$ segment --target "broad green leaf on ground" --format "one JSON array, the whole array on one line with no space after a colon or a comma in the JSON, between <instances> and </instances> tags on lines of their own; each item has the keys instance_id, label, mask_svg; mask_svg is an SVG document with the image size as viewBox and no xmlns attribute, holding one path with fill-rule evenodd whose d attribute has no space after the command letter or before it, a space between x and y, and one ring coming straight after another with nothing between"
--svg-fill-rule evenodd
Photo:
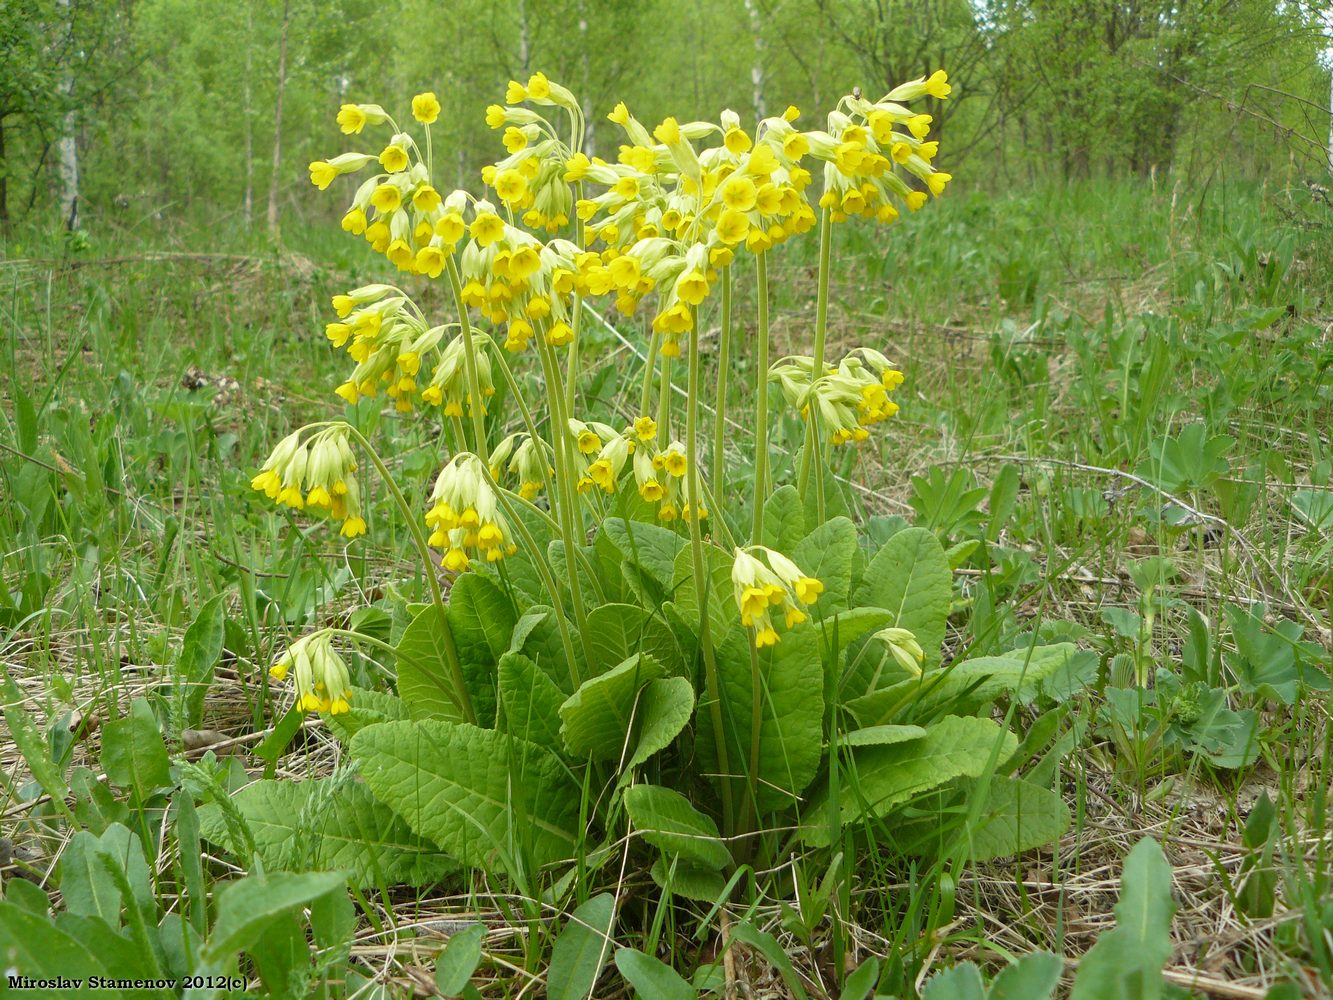
<instances>
[{"instance_id":1,"label":"broad green leaf on ground","mask_svg":"<svg viewBox=\"0 0 1333 1000\"><path fill-rule=\"evenodd\" d=\"M847 608L851 584L853 563L858 550L858 534L852 522L844 517L834 517L810 532L794 549L787 553L805 573L820 580L825 589L809 610L813 618L822 619Z\"/></svg>"},{"instance_id":2,"label":"broad green leaf on ground","mask_svg":"<svg viewBox=\"0 0 1333 1000\"><path fill-rule=\"evenodd\" d=\"M752 708L758 695L759 714L757 775L753 775L760 809L765 812L791 805L815 775L822 757L823 713L823 671L818 652L818 638L814 626L806 622L782 633L781 642L761 650L753 650L748 633L734 624L715 645L720 688L722 724L726 737L729 773L746 773L751 758L753 719ZM703 772L720 773L711 708L702 704L696 714L697 729L696 748Z\"/></svg>"},{"instance_id":3,"label":"broad green leaf on ground","mask_svg":"<svg viewBox=\"0 0 1333 1000\"><path fill-rule=\"evenodd\" d=\"M447 613L465 678L482 725L493 723L495 707L494 674L499 657L509 649L516 618L511 599L496 582L478 574L466 573L455 581L449 594Z\"/></svg>"},{"instance_id":4,"label":"broad green leaf on ground","mask_svg":"<svg viewBox=\"0 0 1333 1000\"><path fill-rule=\"evenodd\" d=\"M987 1000L1047 1000L1055 991L1064 967L1063 961L1056 955L1044 951L1030 953L1003 969L992 982Z\"/></svg>"},{"instance_id":5,"label":"broad green leaf on ground","mask_svg":"<svg viewBox=\"0 0 1333 1000\"><path fill-rule=\"evenodd\" d=\"M980 797L985 802L975 824L969 826L965 852L972 861L982 861L1012 855L1054 842L1068 830L1071 819L1068 807L1060 796L1050 790L1013 777L993 776L985 781L963 782L961 807L965 809Z\"/></svg>"},{"instance_id":6,"label":"broad green leaf on ground","mask_svg":"<svg viewBox=\"0 0 1333 1000\"><path fill-rule=\"evenodd\" d=\"M408 624L397 646L398 654L396 661L398 694L410 717L416 719L430 718L461 721L462 717L455 695L453 678L444 653L444 631L438 609L433 605L427 605Z\"/></svg>"},{"instance_id":7,"label":"broad green leaf on ground","mask_svg":"<svg viewBox=\"0 0 1333 1000\"><path fill-rule=\"evenodd\" d=\"M727 867L731 862L731 854L721 840L715 821L697 809L681 794L668 788L640 783L627 789L624 796L625 807L637 833L646 841L665 853L679 855L685 859L716 870Z\"/></svg>"},{"instance_id":8,"label":"broad green leaf on ground","mask_svg":"<svg viewBox=\"0 0 1333 1000\"><path fill-rule=\"evenodd\" d=\"M632 724L642 715L639 692L649 682L661 676L662 668L650 657L635 654L605 673L587 681L560 706L561 732L566 749L572 756L614 761L628 758Z\"/></svg>"},{"instance_id":9,"label":"broad green leaf on ground","mask_svg":"<svg viewBox=\"0 0 1333 1000\"><path fill-rule=\"evenodd\" d=\"M615 964L626 981L643 997L655 1000L695 1000L696 992L692 985L678 974L675 970L658 959L635 949L621 948L615 952Z\"/></svg>"},{"instance_id":10,"label":"broad green leaf on ground","mask_svg":"<svg viewBox=\"0 0 1333 1000\"><path fill-rule=\"evenodd\" d=\"M896 617L892 612L880 608L863 607L842 611L815 622L820 635L822 653L825 661L832 661L834 649L845 653L857 640L870 633L891 625Z\"/></svg>"},{"instance_id":11,"label":"broad green leaf on ground","mask_svg":"<svg viewBox=\"0 0 1333 1000\"><path fill-rule=\"evenodd\" d=\"M178 697L179 716L176 720L180 729L200 727L205 697L213 679L215 666L221 656L226 618L223 602L225 595L220 593L206 603L185 633L180 656L177 661L173 675Z\"/></svg>"},{"instance_id":12,"label":"broad green leaf on ground","mask_svg":"<svg viewBox=\"0 0 1333 1000\"><path fill-rule=\"evenodd\" d=\"M838 1000L865 1000L873 993L880 974L880 960L874 956L870 956L863 961L846 979Z\"/></svg>"},{"instance_id":13,"label":"broad green leaf on ground","mask_svg":"<svg viewBox=\"0 0 1333 1000\"><path fill-rule=\"evenodd\" d=\"M61 854L59 869L59 884L66 909L75 915L96 916L115 929L120 928L121 895L114 881L97 860L102 848L99 839L87 831L79 831Z\"/></svg>"},{"instance_id":14,"label":"broad green leaf on ground","mask_svg":"<svg viewBox=\"0 0 1333 1000\"><path fill-rule=\"evenodd\" d=\"M708 618L714 638L724 634L740 619L731 578L733 558L715 545L703 545L705 569L704 585L708 592ZM677 555L674 570L674 604L697 633L700 623L700 600L695 583L692 554L688 546Z\"/></svg>"},{"instance_id":15,"label":"broad green leaf on ground","mask_svg":"<svg viewBox=\"0 0 1333 1000\"><path fill-rule=\"evenodd\" d=\"M924 528L909 528L892 535L866 567L854 606L883 608L895 614L893 625L912 631L925 654L924 669L928 670L939 664L952 593L952 577L943 547L932 532Z\"/></svg>"},{"instance_id":16,"label":"broad green leaf on ground","mask_svg":"<svg viewBox=\"0 0 1333 1000\"><path fill-rule=\"evenodd\" d=\"M910 725L878 725L850 731L839 737L842 745L853 746L892 745L925 737L928 731L920 726Z\"/></svg>"},{"instance_id":17,"label":"broad green leaf on ground","mask_svg":"<svg viewBox=\"0 0 1333 1000\"><path fill-rule=\"evenodd\" d=\"M358 885L430 884L458 866L437 847L417 835L387 806L377 800L365 785L355 780L324 778L303 781L263 780L244 787L230 797L254 836L255 848L266 871L348 870ZM199 809L200 830L203 837L243 858L244 845L237 842L217 804L208 804Z\"/></svg>"},{"instance_id":18,"label":"broad green leaf on ground","mask_svg":"<svg viewBox=\"0 0 1333 1000\"><path fill-rule=\"evenodd\" d=\"M400 698L386 692L354 688L350 702L350 711L339 715L323 714L324 721L344 744L360 729L377 722L404 720L410 717L406 705Z\"/></svg>"},{"instance_id":19,"label":"broad green leaf on ground","mask_svg":"<svg viewBox=\"0 0 1333 1000\"><path fill-rule=\"evenodd\" d=\"M474 924L451 936L437 962L435 974L436 986L444 996L451 997L462 993L481 961L485 927L481 924Z\"/></svg>"},{"instance_id":20,"label":"broad green leaf on ground","mask_svg":"<svg viewBox=\"0 0 1333 1000\"><path fill-rule=\"evenodd\" d=\"M1209 436L1204 423L1195 423L1182 428L1175 437L1163 436L1149 446L1149 456L1140 463L1136 470L1136 474L1170 493L1195 490L1208 486L1227 473L1229 466L1227 457L1235 442L1233 438L1223 435Z\"/></svg>"},{"instance_id":21,"label":"broad green leaf on ground","mask_svg":"<svg viewBox=\"0 0 1333 1000\"><path fill-rule=\"evenodd\" d=\"M345 892L345 872L297 873L282 872L250 876L225 884L218 893L216 921L200 956L207 965L220 966L241 951L248 951L261 940L270 926L296 916L317 899L331 892Z\"/></svg>"},{"instance_id":22,"label":"broad green leaf on ground","mask_svg":"<svg viewBox=\"0 0 1333 1000\"><path fill-rule=\"evenodd\" d=\"M538 866L572 855L576 843L581 789L554 754L543 748L495 731L435 720L384 723L364 728L353 739L349 748L374 796L394 810L415 831L467 866L496 866L512 871L521 846Z\"/></svg>"},{"instance_id":23,"label":"broad green leaf on ground","mask_svg":"<svg viewBox=\"0 0 1333 1000\"><path fill-rule=\"evenodd\" d=\"M792 553L797 545L807 534L804 507L799 492L794 485L786 484L774 491L764 502L764 520L762 544L788 555Z\"/></svg>"},{"instance_id":24,"label":"broad green leaf on ground","mask_svg":"<svg viewBox=\"0 0 1333 1000\"><path fill-rule=\"evenodd\" d=\"M130 716L107 723L103 728L101 762L108 779L115 785L132 790L141 801L154 791L170 784L170 762L157 721L147 700L137 697L132 704Z\"/></svg>"},{"instance_id":25,"label":"broad green leaf on ground","mask_svg":"<svg viewBox=\"0 0 1333 1000\"><path fill-rule=\"evenodd\" d=\"M1113 930L1103 933L1081 961L1070 1000L1152 1000L1162 996L1165 984L1160 971L1171 954L1170 925L1176 906L1172 894L1172 871L1159 845L1150 838L1144 838L1133 849L1126 860L1121 882L1121 897L1115 908L1117 925Z\"/></svg>"},{"instance_id":26,"label":"broad green leaf on ground","mask_svg":"<svg viewBox=\"0 0 1333 1000\"><path fill-rule=\"evenodd\" d=\"M986 993L981 975L977 966L971 962L964 962L934 974L928 981L921 995L922 1000L986 1000Z\"/></svg>"},{"instance_id":27,"label":"broad green leaf on ground","mask_svg":"<svg viewBox=\"0 0 1333 1000\"><path fill-rule=\"evenodd\" d=\"M695 710L695 697L692 685L684 677L669 677L652 680L642 692L639 711L641 721L637 726L637 745L624 770L625 778L655 754L664 749L684 730Z\"/></svg>"},{"instance_id":28,"label":"broad green leaf on ground","mask_svg":"<svg viewBox=\"0 0 1333 1000\"><path fill-rule=\"evenodd\" d=\"M728 882L717 870L682 858L661 855L650 868L650 875L655 884L666 893L712 904L720 902L727 893Z\"/></svg>"},{"instance_id":29,"label":"broad green leaf on ground","mask_svg":"<svg viewBox=\"0 0 1333 1000\"><path fill-rule=\"evenodd\" d=\"M995 656L981 657L908 679L847 702L845 707L865 726L924 717L935 711L968 712L1002 695L1016 693L1020 701L1028 703L1035 699L1044 681L1058 674L1079 651L1070 643L1061 643Z\"/></svg>"},{"instance_id":30,"label":"broad green leaf on ground","mask_svg":"<svg viewBox=\"0 0 1333 1000\"><path fill-rule=\"evenodd\" d=\"M948 716L929 727L925 738L886 746L869 746L852 751L852 765L845 769L840 796L840 819L843 824L862 818L878 818L911 799L959 777L976 777L984 773L992 761L1003 761L1016 750L1017 738L989 719ZM804 814L803 838L814 846L827 846L829 834L828 812L832 808L825 785L814 793Z\"/></svg>"},{"instance_id":31,"label":"broad green leaf on ground","mask_svg":"<svg viewBox=\"0 0 1333 1000\"><path fill-rule=\"evenodd\" d=\"M587 1000L604 965L614 948L612 936L615 913L615 899L610 893L603 893L589 899L571 914L553 947L547 975L547 1000Z\"/></svg>"},{"instance_id":32,"label":"broad green leaf on ground","mask_svg":"<svg viewBox=\"0 0 1333 1000\"><path fill-rule=\"evenodd\" d=\"M544 746L556 746L560 739L560 706L566 697L557 684L527 656L510 652L500 658L498 669L498 689L503 728L513 736Z\"/></svg>"}]
</instances>

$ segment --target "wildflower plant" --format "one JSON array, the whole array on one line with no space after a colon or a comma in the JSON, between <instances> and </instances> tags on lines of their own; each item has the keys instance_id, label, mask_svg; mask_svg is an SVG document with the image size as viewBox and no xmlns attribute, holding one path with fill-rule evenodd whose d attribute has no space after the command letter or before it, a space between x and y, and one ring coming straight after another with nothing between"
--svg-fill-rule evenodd
<instances>
[{"instance_id":1,"label":"wildflower plant","mask_svg":"<svg viewBox=\"0 0 1333 1000\"><path fill-rule=\"evenodd\" d=\"M341 227L370 244L403 277L335 294L325 336L348 360L336 393L350 404L382 394L400 413L425 413L449 453L423 510L412 510L368 440L343 421L303 429L280 441L253 486L282 506L329 512L352 538L371 525L354 474L361 454L384 480L423 561L431 597L394 647L395 694L352 690L328 634L294 643L273 668L275 678L295 674L299 708L352 719L337 726L373 795L447 856L521 881L607 863L628 822L666 892L710 895L739 863L765 868L796 844L827 845L954 781L982 778L1014 753L1016 738L979 710L1000 693L1025 691L1063 667L1072 650L1062 643L986 667L940 663L952 578L942 545L925 529L903 529L879 546L832 509L831 454L867 440L898 412L903 373L873 345L828 357L827 323L834 226L859 217L884 226L940 197L951 177L938 169L930 119L911 102L950 95L942 70L871 101L856 93L841 99L818 129L801 129L796 107L748 127L730 110L714 121L640 122L623 102L606 115L624 136L613 163L585 152L582 106L571 92L538 72L484 112L504 152L482 171L483 191L443 190L434 172L431 126L442 112L433 94L418 95L404 124L377 104L345 104L337 123L362 148L310 164L311 180L322 189L355 175ZM580 394L592 324L603 307L643 321L645 362L637 409L611 424L591 417ZM818 231L817 311L804 354L771 361L768 260L779 245ZM732 363L743 350L756 360L753 478L744 485L729 475L725 453ZM780 406L804 426L793 484L772 482L769 429ZM739 344L734 285L753 279L757 306L754 342ZM428 318L407 288L439 279L454 307L445 319ZM699 334L707 316L717 318L716 385L704 387Z\"/></svg>"}]
</instances>

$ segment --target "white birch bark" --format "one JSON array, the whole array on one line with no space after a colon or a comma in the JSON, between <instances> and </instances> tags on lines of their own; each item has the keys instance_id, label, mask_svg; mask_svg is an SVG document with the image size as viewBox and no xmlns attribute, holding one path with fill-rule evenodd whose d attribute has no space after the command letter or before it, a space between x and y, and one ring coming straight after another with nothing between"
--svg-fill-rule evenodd
<instances>
[{"instance_id":1,"label":"white birch bark","mask_svg":"<svg viewBox=\"0 0 1333 1000\"><path fill-rule=\"evenodd\" d=\"M79 167L77 140L77 114L71 102L74 90L74 67L77 55L76 42L73 36L73 17L70 0L58 0L58 6L69 32L67 57L57 89L67 110L63 118L61 134L56 143L61 193L60 200L61 216L66 229L71 232L78 228Z\"/></svg>"}]
</instances>

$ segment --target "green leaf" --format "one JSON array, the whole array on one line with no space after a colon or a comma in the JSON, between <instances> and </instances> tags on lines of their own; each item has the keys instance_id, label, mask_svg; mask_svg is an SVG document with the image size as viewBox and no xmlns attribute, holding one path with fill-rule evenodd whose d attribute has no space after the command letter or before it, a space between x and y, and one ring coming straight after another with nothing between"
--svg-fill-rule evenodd
<instances>
[{"instance_id":1,"label":"green leaf","mask_svg":"<svg viewBox=\"0 0 1333 1000\"><path fill-rule=\"evenodd\" d=\"M416 833L429 839L463 864L475 867L492 864L513 872L514 851L521 842L538 866L572 855L576 843L581 790L559 759L548 750L493 730L435 720L381 723L362 729L352 740L349 748L374 796L394 810Z\"/></svg>"},{"instance_id":2,"label":"green leaf","mask_svg":"<svg viewBox=\"0 0 1333 1000\"><path fill-rule=\"evenodd\" d=\"M615 913L615 899L610 893L603 893L591 898L572 913L554 945L547 977L547 1000L587 1000L613 946L611 935Z\"/></svg>"},{"instance_id":3,"label":"green leaf","mask_svg":"<svg viewBox=\"0 0 1333 1000\"><path fill-rule=\"evenodd\" d=\"M993 544L998 541L1003 529L1015 511L1020 484L1020 476L1018 466L1012 463L1006 463L1001 469L992 486L989 497L989 514L986 527L985 539Z\"/></svg>"},{"instance_id":4,"label":"green leaf","mask_svg":"<svg viewBox=\"0 0 1333 1000\"><path fill-rule=\"evenodd\" d=\"M657 525L609 517L602 525L602 532L619 553L624 561L621 566L628 584L650 604L657 604L671 595L673 572L678 554L686 545L685 539L674 531Z\"/></svg>"},{"instance_id":5,"label":"green leaf","mask_svg":"<svg viewBox=\"0 0 1333 1000\"><path fill-rule=\"evenodd\" d=\"M773 935L759 930L747 921L734 924L732 934L733 941L740 942L758 950L780 973L789 991L799 1000L808 1000L802 983L785 951Z\"/></svg>"},{"instance_id":6,"label":"green leaf","mask_svg":"<svg viewBox=\"0 0 1333 1000\"><path fill-rule=\"evenodd\" d=\"M847 609L854 561L858 551L859 540L855 526L846 517L834 517L813 530L788 554L805 573L821 581L825 589L810 610L814 618L826 618L833 613Z\"/></svg>"},{"instance_id":7,"label":"green leaf","mask_svg":"<svg viewBox=\"0 0 1333 1000\"><path fill-rule=\"evenodd\" d=\"M586 634L594 654L600 664L616 664L636 653L646 653L654 657L668 673L683 673L683 661L678 644L670 628L662 618L637 605L612 603L593 609L587 616Z\"/></svg>"},{"instance_id":8,"label":"green leaf","mask_svg":"<svg viewBox=\"0 0 1333 1000\"><path fill-rule=\"evenodd\" d=\"M628 752L631 725L638 707L640 690L649 682L661 676L662 668L651 658L636 654L607 672L586 682L560 706L561 733L567 750L572 756L615 761L624 759Z\"/></svg>"},{"instance_id":9,"label":"green leaf","mask_svg":"<svg viewBox=\"0 0 1333 1000\"><path fill-rule=\"evenodd\" d=\"M451 997L462 993L479 965L483 954L482 946L485 935L485 927L481 924L474 924L451 936L437 962L435 974L436 986L443 995Z\"/></svg>"},{"instance_id":10,"label":"green leaf","mask_svg":"<svg viewBox=\"0 0 1333 1000\"><path fill-rule=\"evenodd\" d=\"M846 979L842 990L839 996L839 1000L865 1000L873 991L879 978L880 970L880 963L877 957L871 956L861 963Z\"/></svg>"},{"instance_id":11,"label":"green leaf","mask_svg":"<svg viewBox=\"0 0 1333 1000\"><path fill-rule=\"evenodd\" d=\"M820 634L822 656L829 662L833 660L835 640L839 651L845 652L861 637L892 624L896 616L891 612L878 608L862 607L843 611L817 621L816 626Z\"/></svg>"},{"instance_id":12,"label":"green leaf","mask_svg":"<svg viewBox=\"0 0 1333 1000\"><path fill-rule=\"evenodd\" d=\"M709 817L695 809L683 795L668 788L640 783L627 789L624 796L625 807L638 833L646 841L666 853L675 854L710 868L720 870L730 865L732 860L730 853L721 839L715 822Z\"/></svg>"},{"instance_id":13,"label":"green leaf","mask_svg":"<svg viewBox=\"0 0 1333 1000\"><path fill-rule=\"evenodd\" d=\"M761 811L770 811L791 805L814 777L822 758L823 726L823 673L815 628L808 622L785 632L775 646L753 651L748 633L734 625L716 645L722 716L731 773L747 772L751 758L754 694L759 700L758 773L753 778ZM696 749L705 772L719 773L711 710L697 713ZM752 652L757 659L757 672L753 670Z\"/></svg>"},{"instance_id":14,"label":"green leaf","mask_svg":"<svg viewBox=\"0 0 1333 1000\"><path fill-rule=\"evenodd\" d=\"M911 630L925 653L923 669L928 670L939 664L952 593L952 577L943 547L932 532L924 528L907 528L891 536L867 566L855 602L855 606L883 608L894 614L894 626Z\"/></svg>"},{"instance_id":15,"label":"green leaf","mask_svg":"<svg viewBox=\"0 0 1333 1000\"><path fill-rule=\"evenodd\" d=\"M72 824L78 825L65 800L71 793L61 770L52 759L45 740L32 718L23 707L24 695L6 674L3 679L6 704L4 714L7 730L36 781L51 798L54 805Z\"/></svg>"},{"instance_id":16,"label":"green leaf","mask_svg":"<svg viewBox=\"0 0 1333 1000\"><path fill-rule=\"evenodd\" d=\"M120 787L132 789L139 800L144 801L153 792L170 784L170 762L157 721L147 700L143 698L133 700L130 716L107 723L103 728L101 759L102 768L111 782Z\"/></svg>"},{"instance_id":17,"label":"green leaf","mask_svg":"<svg viewBox=\"0 0 1333 1000\"><path fill-rule=\"evenodd\" d=\"M641 721L637 728L639 733L637 747L625 766L623 773L624 779L655 754L666 748L685 728L694 712L695 702L694 690L689 681L680 676L652 680L642 692L639 712Z\"/></svg>"},{"instance_id":18,"label":"green leaf","mask_svg":"<svg viewBox=\"0 0 1333 1000\"><path fill-rule=\"evenodd\" d=\"M890 745L926 737L928 731L920 726L910 725L880 725L850 731L840 737L842 745L854 746Z\"/></svg>"},{"instance_id":19,"label":"green leaf","mask_svg":"<svg viewBox=\"0 0 1333 1000\"><path fill-rule=\"evenodd\" d=\"M999 656L981 657L905 680L861 697L848 700L845 706L864 726L896 721L905 712L913 718L924 717L938 710L957 712L972 711L1002 695L1016 693L1020 701L1027 704L1036 698L1044 681L1060 674L1078 651L1071 642L1035 647Z\"/></svg>"},{"instance_id":20,"label":"green leaf","mask_svg":"<svg viewBox=\"0 0 1333 1000\"><path fill-rule=\"evenodd\" d=\"M978 968L973 962L964 962L934 974L927 983L921 995L922 1000L987 1000L982 978Z\"/></svg>"},{"instance_id":21,"label":"green leaf","mask_svg":"<svg viewBox=\"0 0 1333 1000\"><path fill-rule=\"evenodd\" d=\"M1163 995L1164 981L1160 972L1171 952L1170 925L1176 906L1171 894L1172 871L1159 845L1150 838L1143 838L1132 850L1125 863L1120 901L1115 908L1118 926L1102 935L1081 961L1070 1000L1153 1000Z\"/></svg>"},{"instance_id":22,"label":"green leaf","mask_svg":"<svg viewBox=\"0 0 1333 1000\"><path fill-rule=\"evenodd\" d=\"M54 922L43 913L34 913L5 900L0 903L0 962L4 969L36 979L87 979L92 976L143 978L152 958L140 954L132 942L116 933L96 918L64 913ZM45 990L24 991L24 997L42 997L61 1000L72 997L100 998L124 996L123 992L115 988L93 990L85 985L77 989L52 988ZM165 991L143 991L134 995L158 997L175 995Z\"/></svg>"},{"instance_id":23,"label":"green leaf","mask_svg":"<svg viewBox=\"0 0 1333 1000\"><path fill-rule=\"evenodd\" d=\"M704 585L707 590L707 605L710 626L714 637L726 634L739 620L740 614L736 602L731 577L733 558L715 545L703 545L703 556L705 568ZM695 584L692 554L688 546L677 555L674 571L674 604L697 635L700 628L700 611L701 601Z\"/></svg>"},{"instance_id":24,"label":"green leaf","mask_svg":"<svg viewBox=\"0 0 1333 1000\"><path fill-rule=\"evenodd\" d=\"M178 697L179 729L197 728L201 725L205 697L213 679L215 667L222 653L226 616L223 602L225 594L218 594L206 603L185 633L181 652L173 676Z\"/></svg>"},{"instance_id":25,"label":"green leaf","mask_svg":"<svg viewBox=\"0 0 1333 1000\"><path fill-rule=\"evenodd\" d=\"M642 997L654 1000L693 1000L697 995L693 986L670 967L658 959L631 948L619 948L615 954L615 964L624 978Z\"/></svg>"},{"instance_id":26,"label":"green leaf","mask_svg":"<svg viewBox=\"0 0 1333 1000\"><path fill-rule=\"evenodd\" d=\"M723 903L729 894L728 888L729 884L717 870L680 858L661 855L650 868L650 875L656 885L666 893L712 904ZM733 875L733 884L737 877Z\"/></svg>"},{"instance_id":27,"label":"green leaf","mask_svg":"<svg viewBox=\"0 0 1333 1000\"><path fill-rule=\"evenodd\" d=\"M840 805L840 821L844 824L863 817L882 817L895 807L958 777L976 777L984 773L991 761L1003 761L1016 750L1017 738L989 719L948 716L928 728L926 737L899 744L859 748L852 752L853 766L846 770ZM804 816L803 840L815 846L829 845L828 790L825 785L812 795Z\"/></svg>"},{"instance_id":28,"label":"green leaf","mask_svg":"<svg viewBox=\"0 0 1333 1000\"><path fill-rule=\"evenodd\" d=\"M573 691L573 682L569 661L555 610L544 605L534 605L526 611L516 624L510 642L509 651L521 653L531 659L560 689L565 697ZM587 664L583 661L582 645L573 623L565 622L570 634L575 661L573 673L583 677L587 672Z\"/></svg>"},{"instance_id":29,"label":"green leaf","mask_svg":"<svg viewBox=\"0 0 1333 1000\"><path fill-rule=\"evenodd\" d=\"M1064 964L1059 957L1048 952L1033 952L1023 957L1000 972L992 983L987 1000L1049 1000L1058 985Z\"/></svg>"},{"instance_id":30,"label":"green leaf","mask_svg":"<svg viewBox=\"0 0 1333 1000\"><path fill-rule=\"evenodd\" d=\"M324 713L321 717L344 745L361 728L378 722L408 719L410 715L404 702L398 697L390 693L353 687L353 694L349 700L350 711L337 715Z\"/></svg>"},{"instance_id":31,"label":"green leaf","mask_svg":"<svg viewBox=\"0 0 1333 1000\"><path fill-rule=\"evenodd\" d=\"M429 605L414 617L405 630L397 646L397 683L398 693L411 718L423 719L432 718L461 721L462 717L454 692L454 685L448 664L443 652L445 639L438 608Z\"/></svg>"},{"instance_id":32,"label":"green leaf","mask_svg":"<svg viewBox=\"0 0 1333 1000\"><path fill-rule=\"evenodd\" d=\"M207 965L221 965L241 951L248 951L262 939L269 928L289 917L298 916L306 906L325 894L345 891L345 877L343 872L280 873L253 875L223 885L218 894L217 914L211 935L201 951L201 958Z\"/></svg>"},{"instance_id":33,"label":"green leaf","mask_svg":"<svg viewBox=\"0 0 1333 1000\"><path fill-rule=\"evenodd\" d=\"M774 491L764 502L764 526L762 544L784 553L792 553L799 541L807 535L804 507L799 492L794 485L786 484Z\"/></svg>"},{"instance_id":34,"label":"green leaf","mask_svg":"<svg viewBox=\"0 0 1333 1000\"><path fill-rule=\"evenodd\" d=\"M506 731L516 737L544 746L557 745L560 739L560 708L565 696L555 682L528 657L518 653L506 653L500 658L498 672L499 701Z\"/></svg>"},{"instance_id":35,"label":"green leaf","mask_svg":"<svg viewBox=\"0 0 1333 1000\"><path fill-rule=\"evenodd\" d=\"M254 837L254 846L266 871L299 870L348 870L359 886L407 884L420 885L432 883L458 867L433 844L418 837L390 808L377 800L363 783L343 778L327 778L302 781L260 780L241 789L230 797ZM208 804L199 809L200 830L205 839L220 845L245 861L246 844L238 843L218 805Z\"/></svg>"},{"instance_id":36,"label":"green leaf","mask_svg":"<svg viewBox=\"0 0 1333 1000\"><path fill-rule=\"evenodd\" d=\"M969 789L967 796L968 802L983 795L985 803L977 823L969 829L969 859L980 861L1009 856L1054 842L1068 830L1071 821L1069 809L1061 797L1049 789L1010 777L992 776L983 786Z\"/></svg>"},{"instance_id":37,"label":"green leaf","mask_svg":"<svg viewBox=\"0 0 1333 1000\"><path fill-rule=\"evenodd\" d=\"M59 878L61 893L68 911L74 914L96 916L113 928L120 928L121 897L115 882L103 868L97 856L101 853L101 844L97 837L86 831L79 831L72 839L61 856Z\"/></svg>"}]
</instances>

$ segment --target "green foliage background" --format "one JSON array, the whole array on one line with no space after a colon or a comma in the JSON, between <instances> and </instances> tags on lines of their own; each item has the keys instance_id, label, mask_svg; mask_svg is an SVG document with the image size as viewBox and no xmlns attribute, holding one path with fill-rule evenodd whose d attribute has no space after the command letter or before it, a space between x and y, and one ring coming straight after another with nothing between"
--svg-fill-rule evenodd
<instances>
[{"instance_id":1,"label":"green foliage background","mask_svg":"<svg viewBox=\"0 0 1333 1000\"><path fill-rule=\"evenodd\" d=\"M506 80L541 70L580 93L594 123L620 98L643 120L711 118L728 106L748 117L763 105L771 113L792 102L804 111L806 126L855 85L874 97L895 83L945 67L955 86L953 100L932 102L945 165L973 187L998 189L1045 180L1184 171L1204 179L1224 165L1234 178L1297 177L1321 173L1328 102L1327 30L1313 4L1250 0L1088 2L1084 0L689 0L521 0L504 4L423 0L244 0L220 5L188 0L8 0L0 15L0 219L50 220L60 187L53 144L68 129L77 139L81 163L80 212L105 215L120 228L140 231L187 218L220 231L262 223L272 183L281 54L286 39L277 193L283 217L332 217L340 207L305 184L304 163L342 148L332 119L341 100L400 106L419 90L434 89L445 108L436 143L457 152L456 184L471 184L496 147L479 110L502 95ZM614 158L613 134L604 121L594 137L598 153Z\"/></svg>"}]
</instances>

